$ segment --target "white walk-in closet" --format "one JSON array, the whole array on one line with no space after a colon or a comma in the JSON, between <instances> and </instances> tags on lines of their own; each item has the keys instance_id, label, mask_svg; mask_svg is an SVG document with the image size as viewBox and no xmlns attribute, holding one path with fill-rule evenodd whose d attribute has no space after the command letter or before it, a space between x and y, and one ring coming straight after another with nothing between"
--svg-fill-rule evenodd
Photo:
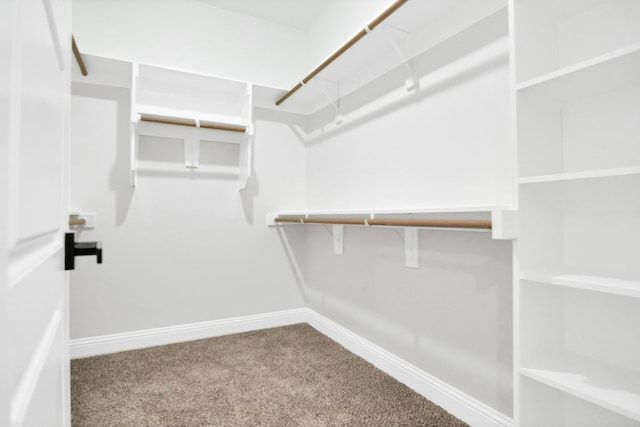
<instances>
[{"instance_id":1,"label":"white walk-in closet","mask_svg":"<svg viewBox=\"0 0 640 427\"><path fill-rule=\"evenodd\" d=\"M8 104L6 170L0 177L3 201L1 241L8 250L0 263L8 280L2 291L0 340L17 354L1 360L14 380L0 390L7 412L0 425L30 425L34 407L61 426L69 423L67 360L301 323L306 323L472 426L638 426L640 419L640 2L636 0L114 0L9 0L7 28L2 49L15 61L1 83ZM76 258L69 274L50 266L63 259L64 233L74 232ZM46 275L59 281L56 293L36 286ZM30 305L43 291L51 301L39 308ZM56 151L45 143L56 126ZM22 335L14 330L17 321L29 325ZM47 406L49 391L59 404ZM62 72L60 81L45 78ZM41 124L29 120L46 115Z\"/></svg>"}]
</instances>

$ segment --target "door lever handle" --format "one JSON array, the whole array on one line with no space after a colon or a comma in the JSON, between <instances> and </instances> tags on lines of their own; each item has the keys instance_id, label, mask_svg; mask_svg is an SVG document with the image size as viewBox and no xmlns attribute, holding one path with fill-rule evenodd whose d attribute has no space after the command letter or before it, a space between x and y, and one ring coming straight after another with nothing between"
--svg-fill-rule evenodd
<instances>
[{"instance_id":1,"label":"door lever handle","mask_svg":"<svg viewBox=\"0 0 640 427\"><path fill-rule=\"evenodd\" d=\"M96 255L98 264L102 264L102 246L101 242L75 242L75 233L65 233L65 270L74 270L75 266L75 256L85 256Z\"/></svg>"}]
</instances>

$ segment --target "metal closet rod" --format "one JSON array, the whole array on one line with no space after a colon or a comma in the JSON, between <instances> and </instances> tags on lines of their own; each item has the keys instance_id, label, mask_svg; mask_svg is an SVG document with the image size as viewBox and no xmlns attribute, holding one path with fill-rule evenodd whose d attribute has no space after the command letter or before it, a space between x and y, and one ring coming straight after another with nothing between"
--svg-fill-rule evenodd
<instances>
[{"instance_id":1,"label":"metal closet rod","mask_svg":"<svg viewBox=\"0 0 640 427\"><path fill-rule=\"evenodd\" d=\"M277 107L282 103L325 68L343 54L354 45L368 33L373 30L398 9L409 0L396 0L394 3L379 15L366 26L344 44L340 48L314 69L312 71L290 90L274 102Z\"/></svg>"},{"instance_id":2,"label":"metal closet rod","mask_svg":"<svg viewBox=\"0 0 640 427\"><path fill-rule=\"evenodd\" d=\"M340 218L336 217L316 218L294 217L276 217L274 222L285 223L318 224L368 225L366 226L389 226L412 227L460 228L477 229L483 229L492 230L492 220L475 220L453 219L376 219L354 218Z\"/></svg>"},{"instance_id":3,"label":"metal closet rod","mask_svg":"<svg viewBox=\"0 0 640 427\"><path fill-rule=\"evenodd\" d=\"M190 119L144 114L140 114L140 120L142 121L166 124L179 125L183 126L198 127L198 125L195 119ZM199 127L203 128L236 132L245 133L248 127L238 125L226 124L204 121L200 120L199 123Z\"/></svg>"}]
</instances>

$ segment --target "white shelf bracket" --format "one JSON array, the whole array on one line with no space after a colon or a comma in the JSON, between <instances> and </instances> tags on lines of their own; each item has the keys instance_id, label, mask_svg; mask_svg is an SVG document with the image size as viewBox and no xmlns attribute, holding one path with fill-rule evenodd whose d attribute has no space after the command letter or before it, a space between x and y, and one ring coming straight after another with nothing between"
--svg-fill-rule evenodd
<instances>
[{"instance_id":1,"label":"white shelf bracket","mask_svg":"<svg viewBox=\"0 0 640 427\"><path fill-rule=\"evenodd\" d=\"M414 60L408 60L405 55L401 50L397 43L389 38L386 40L396 53L399 58L408 71L408 76L405 80L405 87L408 92L412 91L418 88L419 81L418 79L417 67ZM390 25L388 24L382 24L383 28L390 29L403 34L407 35L411 35L411 33Z\"/></svg>"},{"instance_id":2,"label":"white shelf bracket","mask_svg":"<svg viewBox=\"0 0 640 427\"><path fill-rule=\"evenodd\" d=\"M131 113L130 120L131 124L130 129L130 185L135 188L137 183L137 164L139 140L137 129L137 124L139 117L136 107L136 96L139 72L139 65L136 63L132 63L131 75L130 104L130 109Z\"/></svg>"},{"instance_id":3,"label":"white shelf bracket","mask_svg":"<svg viewBox=\"0 0 640 427\"><path fill-rule=\"evenodd\" d=\"M332 233L333 237L333 246L335 255L343 255L343 251L344 241L343 237L344 235L344 225L340 224L334 224Z\"/></svg>"},{"instance_id":4,"label":"white shelf bracket","mask_svg":"<svg viewBox=\"0 0 640 427\"><path fill-rule=\"evenodd\" d=\"M414 227L404 227L405 247L405 261L407 267L412 268L419 268L419 229Z\"/></svg>"},{"instance_id":5,"label":"white shelf bracket","mask_svg":"<svg viewBox=\"0 0 640 427\"><path fill-rule=\"evenodd\" d=\"M137 122L131 122L130 131L130 185L135 188L137 184L137 164L139 141L139 137L137 129Z\"/></svg>"},{"instance_id":6,"label":"white shelf bracket","mask_svg":"<svg viewBox=\"0 0 640 427\"><path fill-rule=\"evenodd\" d=\"M199 163L200 141L196 134L195 129L194 131L189 133L189 135L185 137L184 141L185 161L185 168L198 169Z\"/></svg>"},{"instance_id":7,"label":"white shelf bracket","mask_svg":"<svg viewBox=\"0 0 640 427\"><path fill-rule=\"evenodd\" d=\"M339 106L340 96L340 88L339 83L331 80L321 79L317 78L317 80L321 80L328 81L336 85L336 99L334 100L328 92L323 88L320 89L329 102L334 108L336 112L335 123L337 125L341 125L344 121L344 117L340 110L340 104Z\"/></svg>"},{"instance_id":8,"label":"white shelf bracket","mask_svg":"<svg viewBox=\"0 0 640 427\"><path fill-rule=\"evenodd\" d=\"M239 185L239 190L241 191L247 189L249 184L249 180L252 174L253 144L254 140L253 131L253 124L251 124L244 139L240 144L240 162Z\"/></svg>"}]
</instances>

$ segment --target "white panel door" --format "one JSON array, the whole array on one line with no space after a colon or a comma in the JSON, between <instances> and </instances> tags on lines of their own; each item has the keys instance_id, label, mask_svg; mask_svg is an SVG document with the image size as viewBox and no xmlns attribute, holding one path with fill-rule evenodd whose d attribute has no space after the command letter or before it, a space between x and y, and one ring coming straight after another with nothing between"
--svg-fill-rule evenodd
<instances>
[{"instance_id":1,"label":"white panel door","mask_svg":"<svg viewBox=\"0 0 640 427\"><path fill-rule=\"evenodd\" d=\"M64 271L64 237L68 222L68 175L71 21L71 0L0 0L0 129L2 140L0 155L0 269L2 280L0 284L0 358L0 426L57 426L70 425L68 333L68 273Z\"/></svg>"}]
</instances>

